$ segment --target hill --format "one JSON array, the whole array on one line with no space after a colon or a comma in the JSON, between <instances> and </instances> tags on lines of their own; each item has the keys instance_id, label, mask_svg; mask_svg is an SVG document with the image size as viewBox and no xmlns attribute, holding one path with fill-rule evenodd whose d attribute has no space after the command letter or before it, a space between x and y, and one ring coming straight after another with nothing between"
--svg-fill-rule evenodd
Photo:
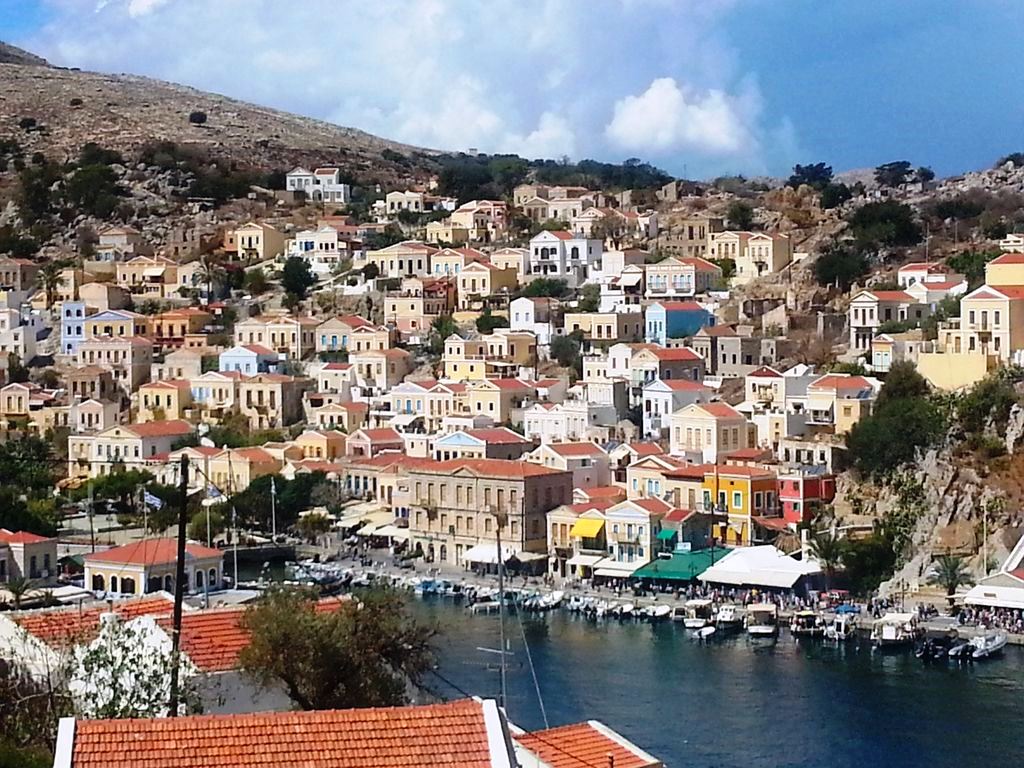
<instances>
[{"instance_id":1,"label":"hill","mask_svg":"<svg viewBox=\"0 0 1024 768\"><path fill-rule=\"evenodd\" d=\"M0 137L12 137L30 152L39 151L56 158L73 158L84 143L91 142L128 154L146 143L161 141L208 149L214 156L230 158L242 166L286 169L295 165L338 165L357 182L395 182L424 176L434 172L437 153L394 142L357 130L252 104L168 82L138 76L95 73L49 66L44 59L0 42ZM200 125L189 122L190 113L205 112L206 122ZM18 125L23 118L35 119L37 127L27 132Z\"/></svg>"}]
</instances>

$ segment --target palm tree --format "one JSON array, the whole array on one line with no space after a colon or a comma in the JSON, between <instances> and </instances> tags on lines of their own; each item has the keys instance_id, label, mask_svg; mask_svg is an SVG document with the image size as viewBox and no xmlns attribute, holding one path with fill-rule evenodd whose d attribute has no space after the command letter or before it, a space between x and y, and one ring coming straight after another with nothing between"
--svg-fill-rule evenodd
<instances>
[{"instance_id":1,"label":"palm tree","mask_svg":"<svg viewBox=\"0 0 1024 768\"><path fill-rule=\"evenodd\" d=\"M825 575L826 589L830 589L832 580L838 567L842 562L844 551L843 541L836 535L835 530L823 530L811 534L809 541L809 552L821 565Z\"/></svg>"},{"instance_id":2,"label":"palm tree","mask_svg":"<svg viewBox=\"0 0 1024 768\"><path fill-rule=\"evenodd\" d=\"M37 276L37 280L39 287L45 292L46 303L47 309L52 309L57 291L63 282L62 272L65 267L65 263L61 261L50 261L41 266Z\"/></svg>"},{"instance_id":3,"label":"palm tree","mask_svg":"<svg viewBox=\"0 0 1024 768\"><path fill-rule=\"evenodd\" d=\"M198 285L205 284L207 290L206 294L208 302L213 300L213 286L218 283L223 284L226 277L226 270L221 262L215 259L209 254L205 254L200 258L199 267L194 273L192 281L194 285Z\"/></svg>"},{"instance_id":4,"label":"palm tree","mask_svg":"<svg viewBox=\"0 0 1024 768\"><path fill-rule=\"evenodd\" d=\"M952 596L958 587L973 583L972 579L962 558L958 556L942 555L937 558L933 571L928 578L930 583L937 584L945 588L947 596Z\"/></svg>"},{"instance_id":5,"label":"palm tree","mask_svg":"<svg viewBox=\"0 0 1024 768\"><path fill-rule=\"evenodd\" d=\"M18 611L21 607L22 601L33 585L33 581L25 577L24 576L10 578L4 587L11 596L14 609Z\"/></svg>"}]
</instances>

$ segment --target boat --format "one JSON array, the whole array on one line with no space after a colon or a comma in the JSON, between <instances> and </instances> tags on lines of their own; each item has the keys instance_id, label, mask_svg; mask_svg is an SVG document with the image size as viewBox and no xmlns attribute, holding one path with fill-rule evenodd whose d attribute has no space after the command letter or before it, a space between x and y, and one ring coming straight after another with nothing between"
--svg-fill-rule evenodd
<instances>
[{"instance_id":1,"label":"boat","mask_svg":"<svg viewBox=\"0 0 1024 768\"><path fill-rule=\"evenodd\" d=\"M737 631L743 627L743 619L737 605L729 603L719 607L715 617L715 626L718 632L732 632Z\"/></svg>"},{"instance_id":2,"label":"boat","mask_svg":"<svg viewBox=\"0 0 1024 768\"><path fill-rule=\"evenodd\" d=\"M970 661L974 647L970 640L961 639L954 642L947 651L947 658L954 661Z\"/></svg>"},{"instance_id":3,"label":"boat","mask_svg":"<svg viewBox=\"0 0 1024 768\"><path fill-rule=\"evenodd\" d=\"M716 630L715 626L710 625L700 629L696 633L697 637L702 641L706 642L709 641L712 636L716 634Z\"/></svg>"},{"instance_id":4,"label":"boat","mask_svg":"<svg viewBox=\"0 0 1024 768\"><path fill-rule=\"evenodd\" d=\"M779 630L778 625L778 609L774 604L766 603L757 603L747 606L746 625L748 635L758 637L776 636Z\"/></svg>"},{"instance_id":5,"label":"boat","mask_svg":"<svg viewBox=\"0 0 1024 768\"><path fill-rule=\"evenodd\" d=\"M684 622L686 615L686 609L685 604L681 606L676 606L672 609L672 613L671 617L673 622Z\"/></svg>"},{"instance_id":6,"label":"boat","mask_svg":"<svg viewBox=\"0 0 1024 768\"><path fill-rule=\"evenodd\" d=\"M1000 653L1007 643L1008 639L1006 634L1002 633L989 633L989 634L977 636L971 639L970 643L973 648L971 655L972 660L981 660L989 658Z\"/></svg>"},{"instance_id":7,"label":"boat","mask_svg":"<svg viewBox=\"0 0 1024 768\"><path fill-rule=\"evenodd\" d=\"M871 640L875 647L891 649L912 647L920 635L916 615L909 613L888 613L874 622L871 634Z\"/></svg>"},{"instance_id":8,"label":"boat","mask_svg":"<svg viewBox=\"0 0 1024 768\"><path fill-rule=\"evenodd\" d=\"M655 605L649 609L649 617L651 620L658 621L669 618L672 612L671 606L661 604L663 605Z\"/></svg>"},{"instance_id":9,"label":"boat","mask_svg":"<svg viewBox=\"0 0 1024 768\"><path fill-rule=\"evenodd\" d=\"M489 613L498 611L500 608L500 603L495 600L488 600L474 603L469 607L472 613Z\"/></svg>"},{"instance_id":10,"label":"boat","mask_svg":"<svg viewBox=\"0 0 1024 768\"><path fill-rule=\"evenodd\" d=\"M817 612L810 610L803 610L794 614L790 623L790 632L797 637L807 637L816 638L824 636L825 628L825 622L822 616Z\"/></svg>"},{"instance_id":11,"label":"boat","mask_svg":"<svg viewBox=\"0 0 1024 768\"><path fill-rule=\"evenodd\" d=\"M634 613L635 609L634 604L630 603L626 603L618 607L617 614L620 618L625 618L632 617Z\"/></svg>"},{"instance_id":12,"label":"boat","mask_svg":"<svg viewBox=\"0 0 1024 768\"><path fill-rule=\"evenodd\" d=\"M684 620L684 626L689 629L699 630L711 624L713 620L713 604L711 600L707 599L690 599L685 604L686 616Z\"/></svg>"},{"instance_id":13,"label":"boat","mask_svg":"<svg viewBox=\"0 0 1024 768\"><path fill-rule=\"evenodd\" d=\"M915 657L925 662L940 661L946 661L954 639L939 637L927 637L916 646L914 653Z\"/></svg>"},{"instance_id":14,"label":"boat","mask_svg":"<svg viewBox=\"0 0 1024 768\"><path fill-rule=\"evenodd\" d=\"M858 625L858 617L857 612L838 610L827 623L825 629L825 636L827 639L839 642L844 642L852 639L855 637Z\"/></svg>"}]
</instances>

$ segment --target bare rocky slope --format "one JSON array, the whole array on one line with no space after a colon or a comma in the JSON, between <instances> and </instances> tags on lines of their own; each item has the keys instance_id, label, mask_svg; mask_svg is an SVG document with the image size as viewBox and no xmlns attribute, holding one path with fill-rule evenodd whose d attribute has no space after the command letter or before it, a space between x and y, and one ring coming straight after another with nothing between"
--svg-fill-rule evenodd
<instances>
[{"instance_id":1,"label":"bare rocky slope","mask_svg":"<svg viewBox=\"0 0 1024 768\"><path fill-rule=\"evenodd\" d=\"M75 156L82 145L90 141L125 153L154 140L207 148L215 155L232 158L242 165L266 168L324 164L338 165L358 180L386 182L415 178L433 172L432 156L438 154L384 139L365 132L256 105L171 83L138 76L106 74L52 67L42 58L0 42L0 135L16 138L23 147L60 158ZM188 122L192 111L204 111L208 120L200 126ZM19 127L20 120L33 117L40 129L28 132ZM398 159L385 149L406 156Z\"/></svg>"}]
</instances>

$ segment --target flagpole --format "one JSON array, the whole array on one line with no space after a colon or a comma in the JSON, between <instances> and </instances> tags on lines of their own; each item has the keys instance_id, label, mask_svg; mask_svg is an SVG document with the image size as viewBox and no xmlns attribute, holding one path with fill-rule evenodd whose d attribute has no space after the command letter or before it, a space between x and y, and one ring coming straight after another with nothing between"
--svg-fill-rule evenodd
<instances>
[{"instance_id":1,"label":"flagpole","mask_svg":"<svg viewBox=\"0 0 1024 768\"><path fill-rule=\"evenodd\" d=\"M276 484L272 475L271 484L271 501L272 523L272 541L276 542Z\"/></svg>"}]
</instances>

